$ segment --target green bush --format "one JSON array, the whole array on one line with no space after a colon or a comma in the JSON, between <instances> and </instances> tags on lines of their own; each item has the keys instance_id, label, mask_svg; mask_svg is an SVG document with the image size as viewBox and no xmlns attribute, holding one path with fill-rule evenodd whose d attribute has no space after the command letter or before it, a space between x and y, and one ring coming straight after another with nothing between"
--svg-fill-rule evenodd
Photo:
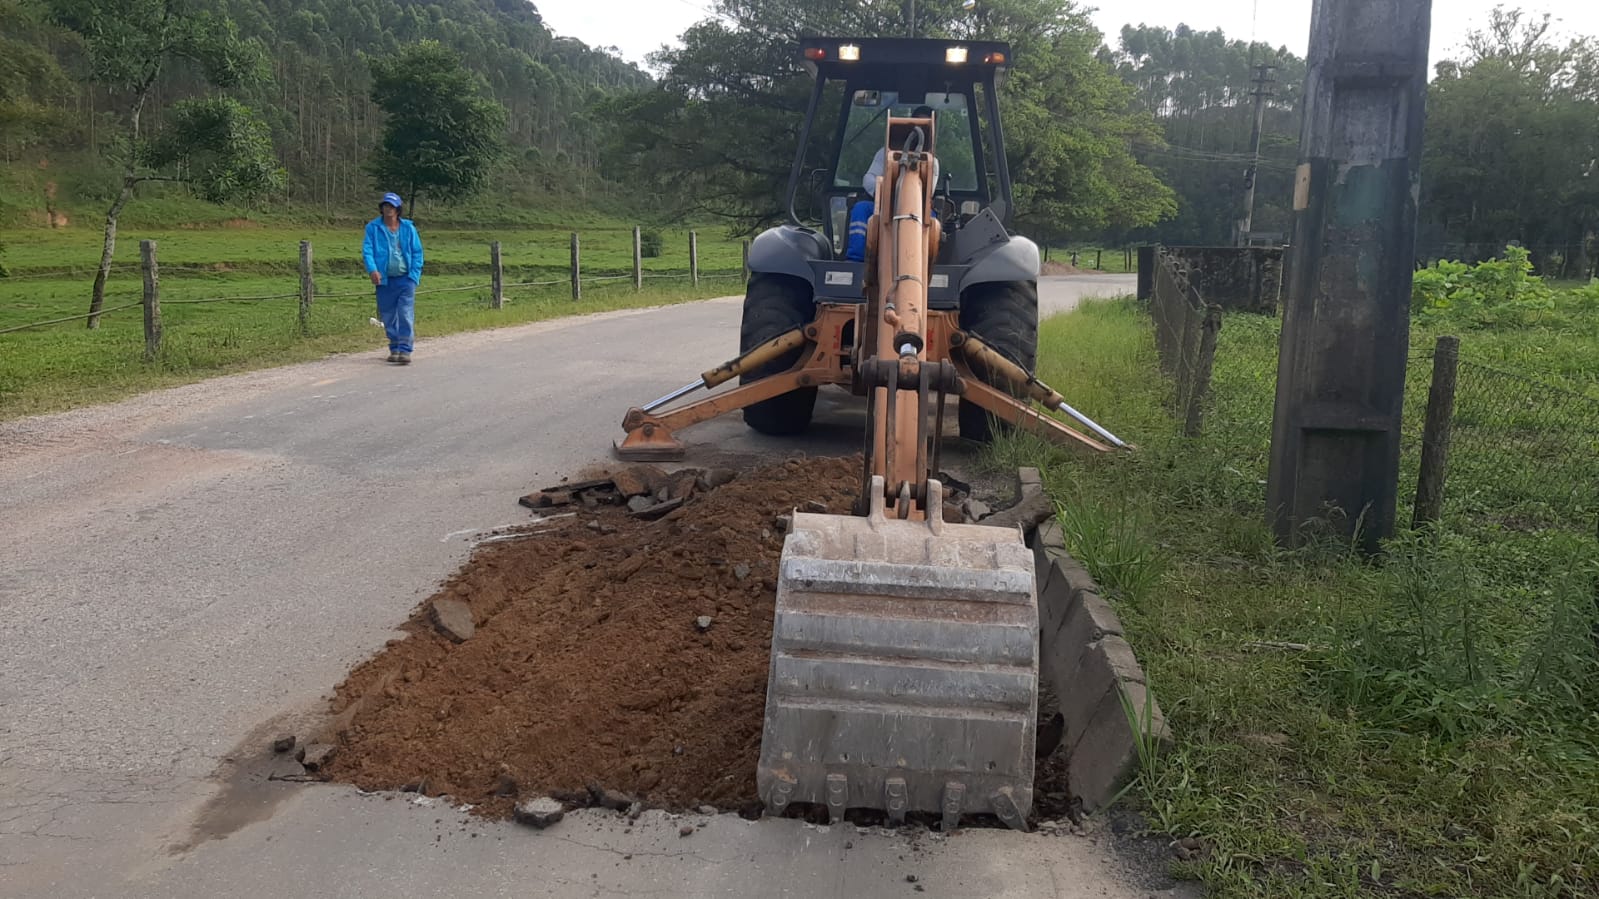
<instances>
[{"instance_id":1,"label":"green bush","mask_svg":"<svg viewBox=\"0 0 1599 899\"><path fill-rule=\"evenodd\" d=\"M1413 282L1412 311L1417 317L1472 328L1516 327L1565 324L1572 316L1599 310L1599 282L1574 290L1557 290L1535 275L1528 250L1517 246L1508 246L1503 258L1470 265L1456 261L1441 261L1416 273Z\"/></svg>"}]
</instances>

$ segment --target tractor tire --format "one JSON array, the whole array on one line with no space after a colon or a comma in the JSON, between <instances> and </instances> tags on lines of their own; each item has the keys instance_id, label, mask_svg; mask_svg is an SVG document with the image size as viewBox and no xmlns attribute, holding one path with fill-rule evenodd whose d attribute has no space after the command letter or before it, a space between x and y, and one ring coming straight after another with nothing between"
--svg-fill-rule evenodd
<instances>
[{"instance_id":1,"label":"tractor tire","mask_svg":"<svg viewBox=\"0 0 1599 899\"><path fill-rule=\"evenodd\" d=\"M800 279L784 275L756 274L748 284L741 320L740 353L745 352L790 330L810 323L815 317L815 304L811 287ZM798 389L746 407L742 412L746 425L759 433L774 436L788 436L803 433L811 422L818 391L816 387ZM758 370L741 376L740 383L747 384L791 369L805 352L802 348L784 355Z\"/></svg>"},{"instance_id":2,"label":"tractor tire","mask_svg":"<svg viewBox=\"0 0 1599 899\"><path fill-rule=\"evenodd\" d=\"M959 320L962 329L981 338L988 345L1030 373L1035 373L1038 332L1038 294L1036 281L979 283L965 291L962 297ZM1010 427L992 419L988 411L962 398L958 408L959 433L962 438L981 443L991 442L997 428Z\"/></svg>"}]
</instances>

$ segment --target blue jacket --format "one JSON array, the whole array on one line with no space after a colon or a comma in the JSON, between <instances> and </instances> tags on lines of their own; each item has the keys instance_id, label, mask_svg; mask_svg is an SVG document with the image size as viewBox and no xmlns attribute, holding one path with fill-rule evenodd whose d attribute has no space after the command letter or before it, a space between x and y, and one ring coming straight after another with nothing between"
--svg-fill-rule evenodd
<instances>
[{"instance_id":1,"label":"blue jacket","mask_svg":"<svg viewBox=\"0 0 1599 899\"><path fill-rule=\"evenodd\" d=\"M375 271L382 275L382 283L387 284L390 247L389 234L382 220L379 216L366 225L363 246L363 258L367 274ZM398 235L401 250L404 256L407 271L405 277L415 284L419 283L424 263L423 247L418 233L411 220L401 218Z\"/></svg>"}]
</instances>

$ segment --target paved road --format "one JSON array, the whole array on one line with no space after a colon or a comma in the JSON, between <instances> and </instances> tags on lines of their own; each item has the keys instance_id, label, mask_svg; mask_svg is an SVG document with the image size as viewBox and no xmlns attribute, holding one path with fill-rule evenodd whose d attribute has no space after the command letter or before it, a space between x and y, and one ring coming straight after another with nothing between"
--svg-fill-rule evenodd
<instances>
[{"instance_id":1,"label":"paved road","mask_svg":"<svg viewBox=\"0 0 1599 899\"><path fill-rule=\"evenodd\" d=\"M677 837L678 822L652 819L624 834L612 818L585 813L546 833L472 820L452 810L342 788L265 783L256 764L267 737L309 715L344 673L395 635L394 626L464 560L472 534L526 519L513 497L606 459L623 410L676 386L728 355L738 323L736 299L609 314L425 341L408 370L385 366L375 351L195 384L110 405L0 425L0 877L5 896L432 895L901 895L914 872L930 896L1147 896L1112 853L1088 840L969 830L949 839L809 828L795 822L716 817L691 839ZM734 420L689 432L698 451L773 453L796 445L751 436ZM1128 277L1048 278L1043 306L1059 312L1085 296L1127 293ZM824 422L823 440L853 447L859 432Z\"/></svg>"}]
</instances>

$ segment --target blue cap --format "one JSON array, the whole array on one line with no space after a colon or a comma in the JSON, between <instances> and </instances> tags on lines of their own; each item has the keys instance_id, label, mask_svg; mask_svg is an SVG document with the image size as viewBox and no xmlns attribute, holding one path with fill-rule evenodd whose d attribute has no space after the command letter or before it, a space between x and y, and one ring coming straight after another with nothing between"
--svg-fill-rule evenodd
<instances>
[{"instance_id":1,"label":"blue cap","mask_svg":"<svg viewBox=\"0 0 1599 899\"><path fill-rule=\"evenodd\" d=\"M384 194L379 204L386 203L392 205L397 209L403 206L402 198L396 193L390 192Z\"/></svg>"}]
</instances>

